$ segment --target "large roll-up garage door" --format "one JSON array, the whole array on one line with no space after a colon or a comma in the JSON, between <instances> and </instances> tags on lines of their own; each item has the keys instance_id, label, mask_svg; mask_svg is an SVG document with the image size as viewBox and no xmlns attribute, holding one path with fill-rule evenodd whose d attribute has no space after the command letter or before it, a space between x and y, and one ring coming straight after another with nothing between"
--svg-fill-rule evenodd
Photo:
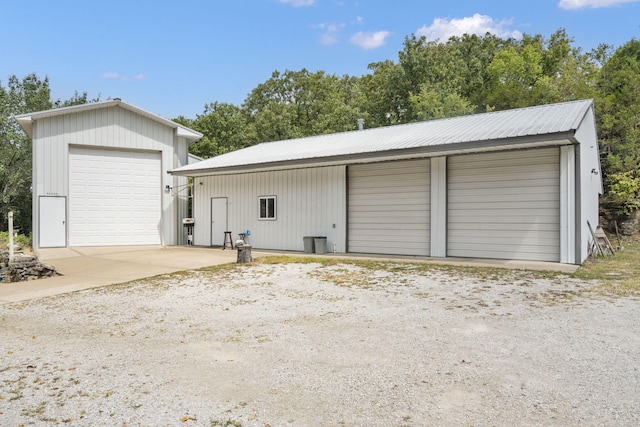
<instances>
[{"instance_id":1,"label":"large roll-up garage door","mask_svg":"<svg viewBox=\"0 0 640 427\"><path fill-rule=\"evenodd\" d=\"M161 212L161 158L159 152L120 151L88 148L71 147L69 156L70 184L69 207L69 246L147 245L160 244Z\"/></svg>"},{"instance_id":2,"label":"large roll-up garage door","mask_svg":"<svg viewBox=\"0 0 640 427\"><path fill-rule=\"evenodd\" d=\"M560 242L559 221L559 187L559 148L547 148L533 150L453 156L448 159L448 235L447 248L448 256L549 261L559 261Z\"/></svg>"},{"instance_id":3,"label":"large roll-up garage door","mask_svg":"<svg viewBox=\"0 0 640 427\"><path fill-rule=\"evenodd\" d=\"M397 161L350 166L348 170L348 252L359 253L420 255L429 256L430 247L430 159Z\"/></svg>"}]
</instances>

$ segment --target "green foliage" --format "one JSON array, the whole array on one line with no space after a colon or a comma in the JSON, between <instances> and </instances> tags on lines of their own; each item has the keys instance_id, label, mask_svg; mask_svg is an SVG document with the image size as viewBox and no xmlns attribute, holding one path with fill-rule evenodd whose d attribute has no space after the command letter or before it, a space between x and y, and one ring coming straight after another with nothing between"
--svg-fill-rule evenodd
<instances>
[{"instance_id":1,"label":"green foliage","mask_svg":"<svg viewBox=\"0 0 640 427\"><path fill-rule=\"evenodd\" d=\"M87 102L87 93L81 95L76 92L72 98L64 102L57 100L52 102L48 78L40 79L35 73L20 79L13 75L8 78L6 88L0 80L0 230L7 230L7 212L14 211L14 226L27 234L31 231L32 211L31 207L32 149L31 141L15 120L13 116L25 113L47 110L56 107L75 105Z\"/></svg>"},{"instance_id":2,"label":"green foliage","mask_svg":"<svg viewBox=\"0 0 640 427\"><path fill-rule=\"evenodd\" d=\"M354 84L355 80L348 77L342 78L319 71L314 73L304 69L296 72L287 70L283 73L275 71L267 81L258 85L248 96L243 105L247 117L247 121L255 133L256 141L271 141L353 130L357 124L358 111L353 104L359 88Z\"/></svg>"},{"instance_id":3,"label":"green foliage","mask_svg":"<svg viewBox=\"0 0 640 427\"><path fill-rule=\"evenodd\" d=\"M361 84L364 92L362 109L367 112L370 119L367 126L374 127L403 123L407 122L406 113L409 109L408 92L402 67L389 60L368 65L373 74L362 76Z\"/></svg>"},{"instance_id":4,"label":"green foliage","mask_svg":"<svg viewBox=\"0 0 640 427\"><path fill-rule=\"evenodd\" d=\"M486 104L494 107L498 110L590 98L595 96L594 86L597 75L597 68L591 56L582 54L579 49L571 48L572 41L562 28L552 35L548 41L541 36L526 36L519 42L500 50L488 66L488 71L491 77L485 100Z\"/></svg>"},{"instance_id":5,"label":"green foliage","mask_svg":"<svg viewBox=\"0 0 640 427\"><path fill-rule=\"evenodd\" d=\"M256 142L255 134L247 122L244 111L239 107L232 104L215 102L206 105L202 114L197 116L195 120L189 120L179 116L175 121L200 132L205 136L189 148L191 153L203 158L208 158L246 147Z\"/></svg>"},{"instance_id":6,"label":"green foliage","mask_svg":"<svg viewBox=\"0 0 640 427\"><path fill-rule=\"evenodd\" d=\"M599 284L596 289L599 292L606 295L640 297L640 263L637 262L640 257L640 242L629 239L622 241L623 249L617 251L614 255L605 257L588 259L583 266L572 275L575 277L584 280L598 280Z\"/></svg>"},{"instance_id":7,"label":"green foliage","mask_svg":"<svg viewBox=\"0 0 640 427\"><path fill-rule=\"evenodd\" d=\"M419 120L428 120L470 114L474 111L474 107L468 100L464 99L456 92L448 92L436 89L430 89L425 85L421 85L419 93L415 95L411 94L409 100L414 117Z\"/></svg>"},{"instance_id":8,"label":"green foliage","mask_svg":"<svg viewBox=\"0 0 640 427\"><path fill-rule=\"evenodd\" d=\"M640 175L637 169L629 171L609 174L608 179L610 190L608 197L618 208L620 213L628 215L640 208L640 199L638 196L640 193Z\"/></svg>"},{"instance_id":9,"label":"green foliage","mask_svg":"<svg viewBox=\"0 0 640 427\"><path fill-rule=\"evenodd\" d=\"M14 242L20 245L24 248L32 248L32 239L31 235L18 234L17 236L14 236ZM3 249L7 247L9 242L9 237L8 232L0 232L0 249Z\"/></svg>"},{"instance_id":10,"label":"green foliage","mask_svg":"<svg viewBox=\"0 0 640 427\"><path fill-rule=\"evenodd\" d=\"M0 229L7 230L7 212L14 211L14 226L24 231L31 231L31 141L24 133L12 116L28 112L50 109L52 106L48 79L41 80L34 74L30 74L21 80L14 76L9 77L6 88L0 83Z\"/></svg>"},{"instance_id":11,"label":"green foliage","mask_svg":"<svg viewBox=\"0 0 640 427\"><path fill-rule=\"evenodd\" d=\"M605 215L626 217L640 208L640 40L631 40L619 49L604 63L598 87L599 95L596 100L598 127L600 138L600 148L603 153L602 164L605 192L602 205Z\"/></svg>"}]
</instances>

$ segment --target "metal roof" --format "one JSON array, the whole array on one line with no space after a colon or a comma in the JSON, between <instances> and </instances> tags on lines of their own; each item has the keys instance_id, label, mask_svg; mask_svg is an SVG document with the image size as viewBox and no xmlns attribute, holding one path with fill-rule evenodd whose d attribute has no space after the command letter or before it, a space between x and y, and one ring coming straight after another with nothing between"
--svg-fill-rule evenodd
<instances>
[{"instance_id":1,"label":"metal roof","mask_svg":"<svg viewBox=\"0 0 640 427\"><path fill-rule=\"evenodd\" d=\"M59 108L42 111L29 113L15 116L16 121L21 125L29 137L32 138L32 126L34 121L39 119L83 112L98 109L118 106L170 127L177 130L177 135L183 137L191 142L199 140L203 135L198 132L165 118L125 102L118 98L114 98L109 100Z\"/></svg>"},{"instance_id":2,"label":"metal roof","mask_svg":"<svg viewBox=\"0 0 640 427\"><path fill-rule=\"evenodd\" d=\"M570 144L576 130L593 104L592 99L479 114L348 132L264 143L218 156L170 171L174 175L195 176L247 171L279 169L308 165L348 164L378 159L434 156L446 153L483 151L508 148L523 148L535 146Z\"/></svg>"}]
</instances>

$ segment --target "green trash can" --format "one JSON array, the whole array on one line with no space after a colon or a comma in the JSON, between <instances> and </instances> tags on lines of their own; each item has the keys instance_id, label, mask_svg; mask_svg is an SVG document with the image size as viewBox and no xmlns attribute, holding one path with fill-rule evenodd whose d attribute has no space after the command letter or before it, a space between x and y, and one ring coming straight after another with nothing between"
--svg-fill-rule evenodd
<instances>
[{"instance_id":1,"label":"green trash can","mask_svg":"<svg viewBox=\"0 0 640 427\"><path fill-rule=\"evenodd\" d=\"M314 242L315 238L314 236L305 236L303 237L304 249L304 253L306 253L310 254L315 252Z\"/></svg>"}]
</instances>

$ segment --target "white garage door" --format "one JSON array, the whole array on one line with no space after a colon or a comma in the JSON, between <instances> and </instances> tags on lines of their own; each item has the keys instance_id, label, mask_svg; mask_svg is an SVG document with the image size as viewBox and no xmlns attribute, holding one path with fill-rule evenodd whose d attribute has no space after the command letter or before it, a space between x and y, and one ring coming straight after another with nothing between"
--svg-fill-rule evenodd
<instances>
[{"instance_id":1,"label":"white garage door","mask_svg":"<svg viewBox=\"0 0 640 427\"><path fill-rule=\"evenodd\" d=\"M348 192L349 203L348 214L348 252L362 253L417 255L429 256L430 250L430 159L408 161L398 161L350 166L348 170L349 187Z\"/></svg>"},{"instance_id":2,"label":"white garage door","mask_svg":"<svg viewBox=\"0 0 640 427\"><path fill-rule=\"evenodd\" d=\"M455 156L448 158L448 237L447 248L448 256L549 261L559 261L560 238L559 225L559 148Z\"/></svg>"},{"instance_id":3,"label":"white garage door","mask_svg":"<svg viewBox=\"0 0 640 427\"><path fill-rule=\"evenodd\" d=\"M161 153L148 152L120 151L72 147L70 153L69 246L148 245L160 244L161 212Z\"/></svg>"}]
</instances>

